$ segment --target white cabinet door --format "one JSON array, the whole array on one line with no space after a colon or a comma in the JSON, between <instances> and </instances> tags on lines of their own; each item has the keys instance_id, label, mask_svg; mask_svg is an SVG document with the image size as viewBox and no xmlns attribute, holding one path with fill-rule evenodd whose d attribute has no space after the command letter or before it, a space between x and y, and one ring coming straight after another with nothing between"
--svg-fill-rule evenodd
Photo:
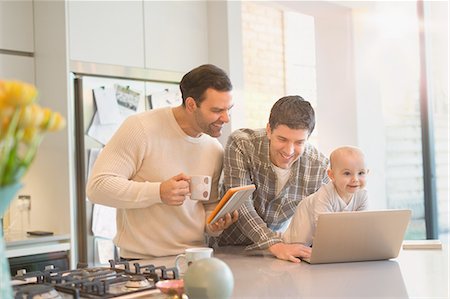
<instances>
[{"instance_id":1,"label":"white cabinet door","mask_svg":"<svg viewBox=\"0 0 450 299\"><path fill-rule=\"evenodd\" d=\"M28 52L34 52L33 25L33 8L31 0L17 1L2 1L0 3L0 49L12 50Z\"/></svg>"},{"instance_id":2,"label":"white cabinet door","mask_svg":"<svg viewBox=\"0 0 450 299\"><path fill-rule=\"evenodd\" d=\"M185 72L197 66L208 62L208 39L207 16L207 1L144 1L145 37L145 46L146 68L181 72Z\"/></svg>"},{"instance_id":3,"label":"white cabinet door","mask_svg":"<svg viewBox=\"0 0 450 299\"><path fill-rule=\"evenodd\" d=\"M18 56L12 55L0 54L0 79L5 80L18 80L33 84L35 84L34 60L32 57Z\"/></svg>"},{"instance_id":4,"label":"white cabinet door","mask_svg":"<svg viewBox=\"0 0 450 299\"><path fill-rule=\"evenodd\" d=\"M142 1L69 1L69 29L70 51L70 59L79 61L100 63L136 67L144 67L144 43Z\"/></svg>"}]
</instances>

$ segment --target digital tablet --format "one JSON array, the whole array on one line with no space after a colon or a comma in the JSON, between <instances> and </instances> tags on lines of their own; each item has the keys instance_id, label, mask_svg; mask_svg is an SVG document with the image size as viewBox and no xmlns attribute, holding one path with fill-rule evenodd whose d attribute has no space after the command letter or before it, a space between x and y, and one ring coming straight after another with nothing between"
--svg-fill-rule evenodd
<instances>
[{"instance_id":1,"label":"digital tablet","mask_svg":"<svg viewBox=\"0 0 450 299\"><path fill-rule=\"evenodd\" d=\"M211 214L209 216L207 220L208 224L216 222L218 220L228 213L230 213L238 209L243 204L245 200L249 199L252 194L256 188L254 184L250 185L243 186L230 188L225 194Z\"/></svg>"}]
</instances>

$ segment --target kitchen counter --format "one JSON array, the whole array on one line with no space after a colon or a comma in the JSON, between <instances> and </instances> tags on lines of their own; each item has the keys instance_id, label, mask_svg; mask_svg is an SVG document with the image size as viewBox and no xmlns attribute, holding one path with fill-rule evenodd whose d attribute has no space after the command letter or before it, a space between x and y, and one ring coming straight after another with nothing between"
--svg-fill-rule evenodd
<instances>
[{"instance_id":1,"label":"kitchen counter","mask_svg":"<svg viewBox=\"0 0 450 299\"><path fill-rule=\"evenodd\" d=\"M214 256L226 262L233 272L235 283L232 298L348 298L352 297L391 298L449 298L448 277L449 266L448 261L448 245L444 244L443 249L417 249L401 250L398 258L392 260L363 262L311 265L304 262L297 264L277 259L267 254L245 252L241 247L224 247L215 250ZM174 257L166 257L145 261L157 265L174 266Z\"/></svg>"},{"instance_id":2,"label":"kitchen counter","mask_svg":"<svg viewBox=\"0 0 450 299\"><path fill-rule=\"evenodd\" d=\"M53 252L62 251L66 251L70 250L70 235L68 234L45 236L29 236L25 233L10 234L5 235L6 250L6 254L8 258L46 253Z\"/></svg>"}]
</instances>

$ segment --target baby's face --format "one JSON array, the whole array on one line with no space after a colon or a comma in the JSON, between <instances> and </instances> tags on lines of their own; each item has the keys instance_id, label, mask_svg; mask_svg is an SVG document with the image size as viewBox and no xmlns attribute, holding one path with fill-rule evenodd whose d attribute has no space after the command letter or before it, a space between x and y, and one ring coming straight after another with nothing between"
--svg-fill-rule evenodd
<instances>
[{"instance_id":1,"label":"baby's face","mask_svg":"<svg viewBox=\"0 0 450 299\"><path fill-rule=\"evenodd\" d=\"M335 160L333 164L333 168L329 171L329 175L333 182L337 190L339 195L344 199L349 198L357 191L365 187L366 185L366 176L368 171L365 165L364 159L361 155L354 154L350 155L341 155Z\"/></svg>"}]
</instances>

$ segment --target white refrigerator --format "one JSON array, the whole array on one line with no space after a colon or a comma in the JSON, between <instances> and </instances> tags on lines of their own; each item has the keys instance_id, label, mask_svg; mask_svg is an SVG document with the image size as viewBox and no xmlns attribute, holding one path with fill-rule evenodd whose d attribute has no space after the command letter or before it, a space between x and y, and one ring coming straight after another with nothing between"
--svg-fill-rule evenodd
<instances>
[{"instance_id":1,"label":"white refrigerator","mask_svg":"<svg viewBox=\"0 0 450 299\"><path fill-rule=\"evenodd\" d=\"M178 106L181 102L181 96L177 82L148 80L142 77L130 76L124 76L127 72L116 68L115 72L104 72L100 74L96 71L72 73L75 134L75 150L76 220L76 263L88 264L89 267L107 265L109 259L117 257L117 248L111 243L116 231L115 222L115 209L108 207L91 203L86 196L86 184L89 173L97 155L126 117L133 114L165 106ZM176 74L172 77L177 78Z\"/></svg>"}]
</instances>

